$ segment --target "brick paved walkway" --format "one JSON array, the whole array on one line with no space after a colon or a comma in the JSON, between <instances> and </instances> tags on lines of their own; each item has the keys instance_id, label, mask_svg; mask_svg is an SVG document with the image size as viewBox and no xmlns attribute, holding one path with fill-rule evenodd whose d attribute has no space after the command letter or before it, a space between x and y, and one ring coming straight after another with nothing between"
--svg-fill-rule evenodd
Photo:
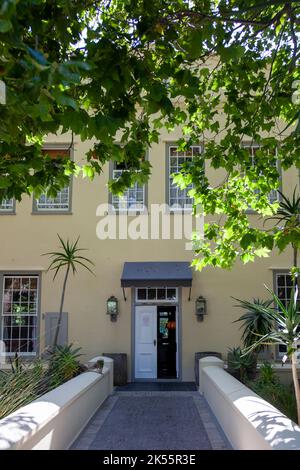
<instances>
[{"instance_id":1,"label":"brick paved walkway","mask_svg":"<svg viewBox=\"0 0 300 470\"><path fill-rule=\"evenodd\" d=\"M179 450L230 449L230 446L204 398L197 392L179 392L173 391L169 392L151 391L117 391L105 401L73 445L71 449L94 450Z\"/></svg>"}]
</instances>

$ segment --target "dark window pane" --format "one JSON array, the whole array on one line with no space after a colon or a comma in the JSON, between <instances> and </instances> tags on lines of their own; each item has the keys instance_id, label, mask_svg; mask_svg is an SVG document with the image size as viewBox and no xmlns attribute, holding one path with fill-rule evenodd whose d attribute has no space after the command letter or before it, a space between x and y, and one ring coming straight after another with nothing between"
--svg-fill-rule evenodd
<instances>
[{"instance_id":1,"label":"dark window pane","mask_svg":"<svg viewBox=\"0 0 300 470\"><path fill-rule=\"evenodd\" d=\"M169 288L171 289L167 289L167 299L170 300L176 299L176 289L174 288Z\"/></svg>"},{"instance_id":2,"label":"dark window pane","mask_svg":"<svg viewBox=\"0 0 300 470\"><path fill-rule=\"evenodd\" d=\"M152 300L156 299L156 289L148 289L148 300Z\"/></svg>"},{"instance_id":3,"label":"dark window pane","mask_svg":"<svg viewBox=\"0 0 300 470\"><path fill-rule=\"evenodd\" d=\"M157 299L160 300L165 300L166 298L166 289L164 288L158 288L157 291Z\"/></svg>"},{"instance_id":4,"label":"dark window pane","mask_svg":"<svg viewBox=\"0 0 300 470\"><path fill-rule=\"evenodd\" d=\"M283 287L279 287L278 290L278 294L277 294L280 299L285 299L286 297L285 292L285 288Z\"/></svg>"},{"instance_id":5,"label":"dark window pane","mask_svg":"<svg viewBox=\"0 0 300 470\"><path fill-rule=\"evenodd\" d=\"M20 343L20 352L27 352L27 340L21 340Z\"/></svg>"},{"instance_id":6,"label":"dark window pane","mask_svg":"<svg viewBox=\"0 0 300 470\"><path fill-rule=\"evenodd\" d=\"M30 281L30 289L37 289L37 280L38 282L37 278L31 278Z\"/></svg>"},{"instance_id":7,"label":"dark window pane","mask_svg":"<svg viewBox=\"0 0 300 470\"><path fill-rule=\"evenodd\" d=\"M140 300L145 300L146 298L146 289L142 289L140 288L138 289L137 298Z\"/></svg>"},{"instance_id":8,"label":"dark window pane","mask_svg":"<svg viewBox=\"0 0 300 470\"><path fill-rule=\"evenodd\" d=\"M13 278L13 286L12 284L13 289L20 289L20 279L18 278Z\"/></svg>"},{"instance_id":9,"label":"dark window pane","mask_svg":"<svg viewBox=\"0 0 300 470\"><path fill-rule=\"evenodd\" d=\"M285 286L285 277L284 275L280 275L278 276L277 277L277 285L280 286Z\"/></svg>"}]
</instances>

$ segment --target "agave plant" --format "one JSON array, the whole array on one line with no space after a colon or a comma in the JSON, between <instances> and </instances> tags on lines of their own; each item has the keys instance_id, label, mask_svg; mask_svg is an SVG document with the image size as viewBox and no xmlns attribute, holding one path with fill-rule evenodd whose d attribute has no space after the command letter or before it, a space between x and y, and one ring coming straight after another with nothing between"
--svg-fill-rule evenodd
<instances>
[{"instance_id":1,"label":"agave plant","mask_svg":"<svg viewBox=\"0 0 300 470\"><path fill-rule=\"evenodd\" d=\"M61 245L62 250L57 252L49 252L42 255L49 255L52 260L47 272L50 270L55 270L53 281L59 272L64 268L66 268L63 284L59 312L59 316L53 343L53 351L57 345L58 337L61 325L63 308L67 282L69 275L71 269L74 276L77 271L77 267L83 267L93 274L93 273L89 265L95 265L92 261L80 254L85 248L78 248L78 242L80 237L79 236L75 242L65 241L58 235Z\"/></svg>"},{"instance_id":2,"label":"agave plant","mask_svg":"<svg viewBox=\"0 0 300 470\"><path fill-rule=\"evenodd\" d=\"M245 347L250 347L261 337L273 331L273 319L267 314L265 312L264 308L269 308L272 304L272 300L265 301L258 299L253 299L253 302L242 300L236 299L239 303L239 305L235 305L235 307L241 307L247 311L237 319L234 323L238 322L242 322L240 329L243 329L242 337L241 338ZM253 352L257 353L261 352L266 346L262 344L257 347L257 349ZM263 307L262 310L257 309L257 305Z\"/></svg>"},{"instance_id":3,"label":"agave plant","mask_svg":"<svg viewBox=\"0 0 300 470\"><path fill-rule=\"evenodd\" d=\"M255 309L262 314L269 317L273 322L273 327L271 331L260 337L250 346L244 350L244 354L248 354L256 350L263 345L270 344L276 344L285 345L287 349L287 356L291 359L292 365L292 371L293 381L297 405L298 424L300 424L300 391L297 373L297 360L296 356L297 348L297 344L300 338L300 320L298 294L298 285L296 284L292 290L290 302L287 307L283 304L276 294L268 289L276 305L276 309L258 304L252 303L252 308Z\"/></svg>"},{"instance_id":4,"label":"agave plant","mask_svg":"<svg viewBox=\"0 0 300 470\"><path fill-rule=\"evenodd\" d=\"M48 376L49 374L51 388L56 387L69 380L79 374L81 370L81 365L79 359L82 355L80 352L82 348L74 348L72 343L71 345L60 346L56 346L54 350L52 351L50 359L49 371Z\"/></svg>"},{"instance_id":5,"label":"agave plant","mask_svg":"<svg viewBox=\"0 0 300 470\"><path fill-rule=\"evenodd\" d=\"M234 348L229 348L228 353L228 367L229 371L232 370L237 371L237 378L241 380L244 383L247 377L253 374L253 369L256 369L256 359L254 355L250 353L246 354L244 352L240 347L232 347Z\"/></svg>"}]
</instances>

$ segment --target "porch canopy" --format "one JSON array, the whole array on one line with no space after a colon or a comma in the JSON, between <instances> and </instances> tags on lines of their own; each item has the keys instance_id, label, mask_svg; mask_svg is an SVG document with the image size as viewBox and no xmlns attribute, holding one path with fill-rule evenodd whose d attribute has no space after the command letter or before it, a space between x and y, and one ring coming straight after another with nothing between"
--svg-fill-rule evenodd
<instances>
[{"instance_id":1,"label":"porch canopy","mask_svg":"<svg viewBox=\"0 0 300 470\"><path fill-rule=\"evenodd\" d=\"M121 286L123 289L127 287L157 287L161 286L176 287L192 287L192 271L189 262L125 262L121 279Z\"/></svg>"}]
</instances>

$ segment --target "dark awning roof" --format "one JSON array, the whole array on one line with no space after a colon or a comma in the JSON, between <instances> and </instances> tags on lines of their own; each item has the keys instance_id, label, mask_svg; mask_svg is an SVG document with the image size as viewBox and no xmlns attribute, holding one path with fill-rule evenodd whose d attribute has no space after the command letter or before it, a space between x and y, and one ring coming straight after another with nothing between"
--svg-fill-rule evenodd
<instances>
[{"instance_id":1,"label":"dark awning roof","mask_svg":"<svg viewBox=\"0 0 300 470\"><path fill-rule=\"evenodd\" d=\"M189 262L125 262L121 279L121 287L136 287L159 286L164 286L177 287L182 286L187 287L191 287L192 283L192 272Z\"/></svg>"}]
</instances>

